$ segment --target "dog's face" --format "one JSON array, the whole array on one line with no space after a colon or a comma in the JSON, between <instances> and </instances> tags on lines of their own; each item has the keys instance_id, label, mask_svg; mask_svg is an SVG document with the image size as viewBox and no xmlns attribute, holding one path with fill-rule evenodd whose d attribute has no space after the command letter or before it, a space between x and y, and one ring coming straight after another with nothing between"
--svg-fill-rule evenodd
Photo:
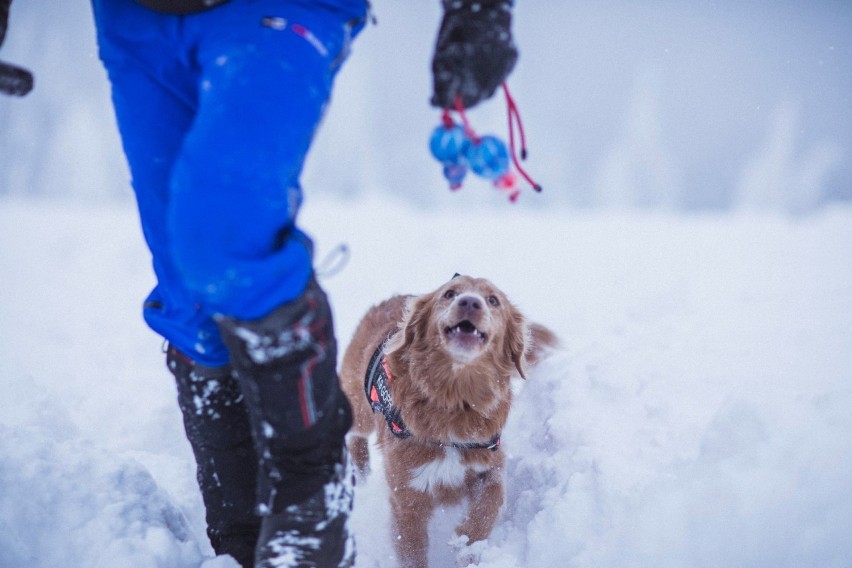
<instances>
[{"instance_id":1,"label":"dog's face","mask_svg":"<svg viewBox=\"0 0 852 568\"><path fill-rule=\"evenodd\" d=\"M458 276L435 292L432 305L432 319L437 329L443 348L457 363L465 364L474 360L488 349L490 342L500 339L501 332L506 326L508 301L502 293L485 280L475 280L468 277Z\"/></svg>"},{"instance_id":2,"label":"dog's face","mask_svg":"<svg viewBox=\"0 0 852 568\"><path fill-rule=\"evenodd\" d=\"M484 357L488 358L490 363L497 361L509 361L523 377L522 362L527 343L527 331L523 316L509 301L501 290L485 279L462 276L457 276L430 294L419 297L410 305L403 326L403 335L389 347L389 352L405 346L410 349L417 349L419 345L433 349L437 347L448 356L456 367L469 365Z\"/></svg>"}]
</instances>

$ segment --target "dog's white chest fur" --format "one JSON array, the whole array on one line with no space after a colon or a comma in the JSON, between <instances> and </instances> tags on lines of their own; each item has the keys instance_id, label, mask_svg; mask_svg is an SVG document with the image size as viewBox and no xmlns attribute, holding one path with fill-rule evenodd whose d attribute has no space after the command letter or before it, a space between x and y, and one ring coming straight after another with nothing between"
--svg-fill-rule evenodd
<instances>
[{"instance_id":1,"label":"dog's white chest fur","mask_svg":"<svg viewBox=\"0 0 852 568\"><path fill-rule=\"evenodd\" d=\"M439 487L452 488L460 486L464 480L467 468L462 464L460 451L454 448L444 448L444 456L440 459L433 460L414 469L412 473L412 478L409 484L411 488L423 492L434 490Z\"/></svg>"}]
</instances>

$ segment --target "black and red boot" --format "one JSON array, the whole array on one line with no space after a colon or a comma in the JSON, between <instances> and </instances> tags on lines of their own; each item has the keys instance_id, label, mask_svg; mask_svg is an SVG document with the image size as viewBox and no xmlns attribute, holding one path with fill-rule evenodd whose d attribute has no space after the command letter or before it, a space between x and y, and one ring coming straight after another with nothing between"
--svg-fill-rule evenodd
<instances>
[{"instance_id":1,"label":"black and red boot","mask_svg":"<svg viewBox=\"0 0 852 568\"><path fill-rule=\"evenodd\" d=\"M176 379L179 406L182 412L186 433L196 460L198 482L206 509L207 533L216 555L231 555L244 568L252 568L254 564L254 553L260 530L260 519L255 512L257 477L257 460L244 398L229 366L215 368L198 365L171 345L167 350L167 365Z\"/></svg>"},{"instance_id":2,"label":"black and red boot","mask_svg":"<svg viewBox=\"0 0 852 568\"><path fill-rule=\"evenodd\" d=\"M353 421L351 408L340 387L336 369L336 345L330 308L325 293L313 279L302 295L259 320L244 321L221 317L217 320L248 408L259 461L258 492L258 512L262 517L261 532L256 551L256 567L278 566L284 558L293 566L330 568L351 566L354 562L354 545L347 528L352 505L353 477L348 465L344 438Z\"/></svg>"}]
</instances>

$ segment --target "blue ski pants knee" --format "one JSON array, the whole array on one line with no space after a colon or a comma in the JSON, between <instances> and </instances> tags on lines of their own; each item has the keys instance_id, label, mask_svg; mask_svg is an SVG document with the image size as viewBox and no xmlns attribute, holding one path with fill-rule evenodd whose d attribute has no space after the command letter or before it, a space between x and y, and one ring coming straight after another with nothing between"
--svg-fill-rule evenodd
<instances>
[{"instance_id":1,"label":"blue ski pants knee","mask_svg":"<svg viewBox=\"0 0 852 568\"><path fill-rule=\"evenodd\" d=\"M244 320L258 319L301 294L312 274L311 241L296 224L302 194L299 177L315 131L329 101L334 78L366 16L365 0L235 0L201 13L184 16L158 14L130 0L93 0L100 55L111 82L113 103L137 201L144 236L151 251L157 284L145 302L144 316L148 325L201 365L215 366L227 363L228 355L212 317L218 314Z\"/></svg>"}]
</instances>

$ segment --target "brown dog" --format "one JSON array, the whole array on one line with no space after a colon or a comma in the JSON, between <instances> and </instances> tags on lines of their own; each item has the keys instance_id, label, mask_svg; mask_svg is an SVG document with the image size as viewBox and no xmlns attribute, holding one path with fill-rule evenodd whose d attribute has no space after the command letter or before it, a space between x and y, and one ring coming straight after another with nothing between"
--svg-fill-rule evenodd
<instances>
[{"instance_id":1,"label":"brown dog","mask_svg":"<svg viewBox=\"0 0 852 568\"><path fill-rule=\"evenodd\" d=\"M421 296L396 296L370 309L359 325L342 361L341 382L354 410L354 424L348 439L353 460L362 476L369 470L368 435L378 429L378 443L384 455L399 566L410 568L427 566L428 520L435 506L467 501L467 515L455 531L470 543L488 538L504 501L503 471L506 457L500 449L500 435L506 423L511 403L510 379L514 375L524 376L525 367L535 362L541 347L555 345L555 336L541 325L529 324L498 288L486 280L459 275L434 292Z\"/></svg>"}]
</instances>

